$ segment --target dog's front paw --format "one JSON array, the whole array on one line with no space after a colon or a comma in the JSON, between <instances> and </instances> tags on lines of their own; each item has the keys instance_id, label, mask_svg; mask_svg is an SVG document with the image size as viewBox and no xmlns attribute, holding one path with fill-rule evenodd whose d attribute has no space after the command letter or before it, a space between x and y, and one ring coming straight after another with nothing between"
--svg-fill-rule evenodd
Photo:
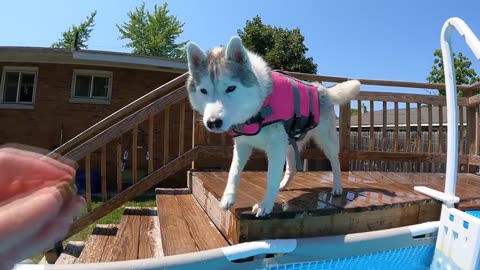
<instances>
[{"instance_id":1,"label":"dog's front paw","mask_svg":"<svg viewBox=\"0 0 480 270\"><path fill-rule=\"evenodd\" d=\"M231 193L227 193L229 194L224 194L221 200L220 205L223 210L226 210L232 207L235 202L235 195Z\"/></svg>"},{"instance_id":2,"label":"dog's front paw","mask_svg":"<svg viewBox=\"0 0 480 270\"><path fill-rule=\"evenodd\" d=\"M255 217L261 217L267 215L271 213L275 202L263 201L261 203L253 205L252 212L253 213L257 216Z\"/></svg>"},{"instance_id":3,"label":"dog's front paw","mask_svg":"<svg viewBox=\"0 0 480 270\"><path fill-rule=\"evenodd\" d=\"M343 191L342 185L334 185L332 188L332 195L334 196L338 196L342 195Z\"/></svg>"}]
</instances>

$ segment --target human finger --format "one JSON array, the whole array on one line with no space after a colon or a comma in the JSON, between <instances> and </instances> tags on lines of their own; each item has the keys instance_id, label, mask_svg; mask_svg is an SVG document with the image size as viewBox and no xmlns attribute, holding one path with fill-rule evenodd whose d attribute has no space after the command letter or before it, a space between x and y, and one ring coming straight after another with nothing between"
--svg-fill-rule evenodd
<instances>
[{"instance_id":1,"label":"human finger","mask_svg":"<svg viewBox=\"0 0 480 270\"><path fill-rule=\"evenodd\" d=\"M4 199L9 194L14 195L32 188L37 189L42 186L53 184L58 181L64 181L73 182L74 174L74 170L65 170L56 166L54 163L43 161L28 155L20 155L16 152L12 152L9 150L0 150L0 182L3 186L1 199Z\"/></svg>"},{"instance_id":2,"label":"human finger","mask_svg":"<svg viewBox=\"0 0 480 270\"><path fill-rule=\"evenodd\" d=\"M17 243L11 248L0 256L0 261L3 262L10 267L16 263L37 253L44 251L50 247L55 243L62 240L68 232L69 229L75 217L80 214L80 213L85 206L85 200L81 197L78 196L71 199L63 208L57 217L48 222L36 233L31 237ZM0 270L2 269L1 264L0 265Z\"/></svg>"},{"instance_id":3,"label":"human finger","mask_svg":"<svg viewBox=\"0 0 480 270\"><path fill-rule=\"evenodd\" d=\"M78 167L77 163L72 160L55 153L47 153L47 151L43 149L25 145L15 144L7 144L0 147L0 152L6 152L43 161L48 163L57 168L66 172L73 174Z\"/></svg>"},{"instance_id":4,"label":"human finger","mask_svg":"<svg viewBox=\"0 0 480 270\"><path fill-rule=\"evenodd\" d=\"M0 243L0 254L9 247L30 237L53 218L57 217L64 206L64 202L70 200L74 195L74 191L67 182L53 187L47 187L32 193L27 196L18 199L0 208L0 239L3 239Z\"/></svg>"}]
</instances>

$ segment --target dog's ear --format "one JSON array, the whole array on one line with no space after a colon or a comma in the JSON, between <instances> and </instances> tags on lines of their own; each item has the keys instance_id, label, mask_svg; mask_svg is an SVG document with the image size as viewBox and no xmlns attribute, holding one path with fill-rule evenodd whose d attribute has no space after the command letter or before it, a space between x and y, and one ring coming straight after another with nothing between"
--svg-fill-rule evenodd
<instances>
[{"instance_id":1,"label":"dog's ear","mask_svg":"<svg viewBox=\"0 0 480 270\"><path fill-rule=\"evenodd\" d=\"M241 64L245 64L248 63L248 55L246 50L240 38L236 36L235 36L230 39L230 40L226 48L226 57L227 59Z\"/></svg>"},{"instance_id":2,"label":"dog's ear","mask_svg":"<svg viewBox=\"0 0 480 270\"><path fill-rule=\"evenodd\" d=\"M206 66L207 57L206 55L201 48L197 47L199 46L192 42L189 42L186 46L188 65L190 72L198 71L198 70Z\"/></svg>"}]
</instances>

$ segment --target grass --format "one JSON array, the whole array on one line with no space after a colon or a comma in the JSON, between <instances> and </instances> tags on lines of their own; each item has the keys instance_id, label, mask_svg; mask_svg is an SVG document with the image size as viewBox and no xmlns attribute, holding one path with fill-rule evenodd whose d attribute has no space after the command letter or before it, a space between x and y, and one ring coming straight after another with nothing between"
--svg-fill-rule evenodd
<instances>
[{"instance_id":1,"label":"grass","mask_svg":"<svg viewBox=\"0 0 480 270\"><path fill-rule=\"evenodd\" d=\"M67 239L63 241L63 246L65 247L69 241L85 241L92 232L97 224L119 224L121 220L125 207L156 207L156 201L154 195L142 195L127 203L118 208L109 214L105 216L96 222L90 225L78 233ZM96 197L92 199L92 209L93 209L101 205L102 203L101 199ZM40 253L30 258L34 263L38 263L43 257L43 253ZM87 213L86 208L83 214Z\"/></svg>"}]
</instances>

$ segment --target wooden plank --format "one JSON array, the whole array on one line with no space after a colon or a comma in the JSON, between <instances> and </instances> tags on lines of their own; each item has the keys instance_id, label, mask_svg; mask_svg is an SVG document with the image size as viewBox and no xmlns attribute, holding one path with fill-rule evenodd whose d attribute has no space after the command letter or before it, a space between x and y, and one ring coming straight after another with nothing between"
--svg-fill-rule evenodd
<instances>
[{"instance_id":1,"label":"wooden plank","mask_svg":"<svg viewBox=\"0 0 480 270\"><path fill-rule=\"evenodd\" d=\"M428 136L427 151L428 153L432 153L433 151L433 116L432 105L429 104L427 107L428 109Z\"/></svg>"},{"instance_id":2,"label":"wooden plank","mask_svg":"<svg viewBox=\"0 0 480 270\"><path fill-rule=\"evenodd\" d=\"M122 190L122 173L121 169L122 159L122 145L121 138L119 138L117 139L116 150L116 177L117 191L119 194Z\"/></svg>"},{"instance_id":3,"label":"wooden plank","mask_svg":"<svg viewBox=\"0 0 480 270\"><path fill-rule=\"evenodd\" d=\"M339 126L340 140L340 153L346 153L350 151L350 133L351 129L350 127L351 109L350 102L345 103L347 104L340 105L340 122ZM349 166L350 160L347 158L340 157L340 166L342 171L349 171Z\"/></svg>"},{"instance_id":4,"label":"wooden plank","mask_svg":"<svg viewBox=\"0 0 480 270\"><path fill-rule=\"evenodd\" d=\"M362 121L363 109L361 100L358 100L357 103L357 143L357 150L360 150L360 148L362 144Z\"/></svg>"},{"instance_id":5,"label":"wooden plank","mask_svg":"<svg viewBox=\"0 0 480 270\"><path fill-rule=\"evenodd\" d=\"M404 151L409 152L411 152L411 115L410 104L408 101L406 104L406 132L406 137L405 141L406 147L405 145L406 150Z\"/></svg>"},{"instance_id":6,"label":"wooden plank","mask_svg":"<svg viewBox=\"0 0 480 270\"><path fill-rule=\"evenodd\" d=\"M416 136L417 134L416 143L416 152L418 153L422 152L421 145L422 145L421 140L422 140L421 133L422 133L421 126L422 121L421 114L422 116L421 109L421 104L419 103L417 103L417 119Z\"/></svg>"},{"instance_id":7,"label":"wooden plank","mask_svg":"<svg viewBox=\"0 0 480 270\"><path fill-rule=\"evenodd\" d=\"M180 107L179 126L179 134L178 155L179 155L183 154L185 146L184 147L185 139L185 118L186 100L182 100L180 103Z\"/></svg>"},{"instance_id":8,"label":"wooden plank","mask_svg":"<svg viewBox=\"0 0 480 270\"><path fill-rule=\"evenodd\" d=\"M92 154L88 153L85 158L85 179L86 183L85 186L87 210L89 213L92 209L91 192L91 155Z\"/></svg>"},{"instance_id":9,"label":"wooden plank","mask_svg":"<svg viewBox=\"0 0 480 270\"><path fill-rule=\"evenodd\" d=\"M194 240L190 233L190 231L183 212L176 199L176 195L171 195L157 195L157 210L159 218L159 223L162 245L163 251L165 256L188 253L198 251Z\"/></svg>"},{"instance_id":10,"label":"wooden plank","mask_svg":"<svg viewBox=\"0 0 480 270\"><path fill-rule=\"evenodd\" d=\"M347 153L341 153L340 155L351 160L378 160L409 161L414 160L420 162L445 162L446 158L446 154L430 153L417 153L397 152L367 151L352 151ZM201 149L203 158L210 158L214 157L218 159L228 159L232 158L232 151L233 147L227 146L199 146L196 148ZM320 149L306 149L301 154L301 159L312 159L324 156ZM467 164L469 156L467 155L459 155L459 164ZM251 159L262 158L262 155L256 155L252 154Z\"/></svg>"},{"instance_id":11,"label":"wooden plank","mask_svg":"<svg viewBox=\"0 0 480 270\"><path fill-rule=\"evenodd\" d=\"M107 199L107 185L106 166L106 146L108 145L103 145L101 149L101 186L102 196L102 200L104 203Z\"/></svg>"},{"instance_id":12,"label":"wooden plank","mask_svg":"<svg viewBox=\"0 0 480 270\"><path fill-rule=\"evenodd\" d=\"M404 87L426 89L436 89L445 90L445 84L427 83L412 82L398 81L378 80L366 79L357 79L364 85L376 85L383 86ZM309 74L297 72L288 72L290 75L300 79L311 81L336 82L342 82L353 79L351 78L342 77L326 76L313 74ZM470 91L472 90L471 86L460 85L456 87L458 91Z\"/></svg>"},{"instance_id":13,"label":"wooden plank","mask_svg":"<svg viewBox=\"0 0 480 270\"><path fill-rule=\"evenodd\" d=\"M115 225L114 229L111 232L106 238L107 238L105 242L104 250L100 259L100 262L110 262L112 259L112 251L113 251L116 240L116 235L118 231L118 225Z\"/></svg>"},{"instance_id":14,"label":"wooden plank","mask_svg":"<svg viewBox=\"0 0 480 270\"><path fill-rule=\"evenodd\" d=\"M119 226L114 245L111 256L110 261L134 260L138 258L139 241L140 227L140 217L142 213L142 209L129 207L125 209L121 222Z\"/></svg>"},{"instance_id":15,"label":"wooden plank","mask_svg":"<svg viewBox=\"0 0 480 270\"><path fill-rule=\"evenodd\" d=\"M208 217L194 198L190 193L189 195L176 195L177 201L181 208L185 218L185 220L189 227L191 235L194 241L198 251L213 249L228 246L227 242Z\"/></svg>"},{"instance_id":16,"label":"wooden plank","mask_svg":"<svg viewBox=\"0 0 480 270\"><path fill-rule=\"evenodd\" d=\"M138 259L158 258L163 256L163 252L160 233L158 217L157 212L155 208L144 208L141 217L140 226L139 250Z\"/></svg>"},{"instance_id":17,"label":"wooden plank","mask_svg":"<svg viewBox=\"0 0 480 270\"><path fill-rule=\"evenodd\" d=\"M475 155L479 155L479 143L480 137L479 139L480 133L480 109L478 106L473 109L474 113L470 112L470 116L468 120L467 126L470 125L470 127L474 126L476 128L472 128L470 129L473 131L468 133L470 134L469 141L469 154Z\"/></svg>"},{"instance_id":18,"label":"wooden plank","mask_svg":"<svg viewBox=\"0 0 480 270\"><path fill-rule=\"evenodd\" d=\"M386 146L387 138L386 134L387 130L387 103L388 102L384 101L382 103L382 116L383 114L382 121L382 151L386 152Z\"/></svg>"},{"instance_id":19,"label":"wooden plank","mask_svg":"<svg viewBox=\"0 0 480 270\"><path fill-rule=\"evenodd\" d=\"M153 148L154 147L153 142L154 144L154 115L152 115L149 117L148 124L148 151L149 156L148 163L148 174L150 174L153 172L154 168L153 164L154 156L154 152L155 152Z\"/></svg>"},{"instance_id":20,"label":"wooden plank","mask_svg":"<svg viewBox=\"0 0 480 270\"><path fill-rule=\"evenodd\" d=\"M211 189L204 185L202 181L203 177L199 177L192 171L192 194L205 212L206 212L213 223L214 223L230 244L235 244L239 243L240 233L241 229L240 227L239 220L232 211L226 211L220 208L220 202L216 195L212 193ZM239 192L239 196L241 196L241 192Z\"/></svg>"},{"instance_id":21,"label":"wooden plank","mask_svg":"<svg viewBox=\"0 0 480 270\"><path fill-rule=\"evenodd\" d=\"M164 165L168 163L169 161L169 148L170 142L169 144L170 126L170 107L167 107L164 111L164 126L163 133L164 137L163 144L163 163Z\"/></svg>"},{"instance_id":22,"label":"wooden plank","mask_svg":"<svg viewBox=\"0 0 480 270\"><path fill-rule=\"evenodd\" d=\"M77 263L92 263L101 262L102 255L104 254L106 245L108 240L111 235L115 236L117 232L117 225L109 224L104 225L102 224L97 224L92 233L88 238L85 244L83 251L76 262Z\"/></svg>"},{"instance_id":23,"label":"wooden plank","mask_svg":"<svg viewBox=\"0 0 480 270\"><path fill-rule=\"evenodd\" d=\"M138 177L138 125L135 125L132 131L132 147L131 151L132 163L131 175L132 179L132 184L133 184L137 183Z\"/></svg>"},{"instance_id":24,"label":"wooden plank","mask_svg":"<svg viewBox=\"0 0 480 270\"><path fill-rule=\"evenodd\" d=\"M403 93L381 92L375 91L368 91L362 90L357 97L357 99L366 100L370 100L388 102L404 102L419 103L435 105L446 105L446 101L445 97L441 96L424 95L416 94L410 94L406 95ZM458 104L462 106L468 106L469 102L469 99L464 97L458 97Z\"/></svg>"},{"instance_id":25,"label":"wooden plank","mask_svg":"<svg viewBox=\"0 0 480 270\"><path fill-rule=\"evenodd\" d=\"M374 140L375 142L374 135L374 102L372 99L370 102L370 128L369 133L370 137L369 142L369 151L374 151Z\"/></svg>"},{"instance_id":26,"label":"wooden plank","mask_svg":"<svg viewBox=\"0 0 480 270\"><path fill-rule=\"evenodd\" d=\"M192 149L193 149L197 146L198 142L198 126L195 122L197 118L196 118L197 113L198 112L194 111L192 113ZM193 160L191 163L191 169L194 170L195 168L195 163Z\"/></svg>"},{"instance_id":27,"label":"wooden plank","mask_svg":"<svg viewBox=\"0 0 480 270\"><path fill-rule=\"evenodd\" d=\"M439 128L438 133L439 138L438 147L438 153L442 153L444 152L443 147L443 138L444 134L443 121L443 106L439 106L438 109Z\"/></svg>"},{"instance_id":28,"label":"wooden plank","mask_svg":"<svg viewBox=\"0 0 480 270\"><path fill-rule=\"evenodd\" d=\"M84 246L84 242L82 241L69 241L66 246L64 250L59 257L55 262L55 264L73 264L75 263L82 252Z\"/></svg>"},{"instance_id":29,"label":"wooden plank","mask_svg":"<svg viewBox=\"0 0 480 270\"><path fill-rule=\"evenodd\" d=\"M398 106L398 102L395 102L394 105L394 143L394 151L397 152L398 152L399 142L398 143L399 137L399 117Z\"/></svg>"},{"instance_id":30,"label":"wooden plank","mask_svg":"<svg viewBox=\"0 0 480 270\"><path fill-rule=\"evenodd\" d=\"M93 223L97 220L108 214L130 200L165 180L168 177L189 165L192 161L196 159L202 150L199 148L195 148L188 151L184 154L151 174L147 176L141 181L125 190L120 194L112 198L105 203L99 206L89 213L81 217L74 222L65 238L67 238L77 233L87 226Z\"/></svg>"},{"instance_id":31,"label":"wooden plank","mask_svg":"<svg viewBox=\"0 0 480 270\"><path fill-rule=\"evenodd\" d=\"M464 136L464 116L463 109L460 105L459 108L459 154L464 154L464 145L465 141Z\"/></svg>"}]
</instances>

